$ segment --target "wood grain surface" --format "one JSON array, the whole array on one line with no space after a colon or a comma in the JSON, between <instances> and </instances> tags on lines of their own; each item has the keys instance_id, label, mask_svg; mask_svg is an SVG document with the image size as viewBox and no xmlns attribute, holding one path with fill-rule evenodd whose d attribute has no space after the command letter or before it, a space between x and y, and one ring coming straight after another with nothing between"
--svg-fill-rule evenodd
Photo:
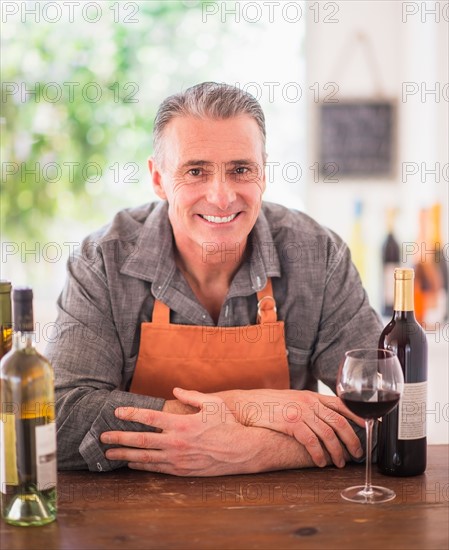
<instances>
[{"instance_id":1,"label":"wood grain surface","mask_svg":"<svg viewBox=\"0 0 449 550\"><path fill-rule=\"evenodd\" d=\"M448 446L429 446L429 467L424 475L408 478L384 477L373 470L373 483L393 488L398 496L392 502L376 505L352 504L341 499L339 492L350 485L364 482L364 466L350 465L341 470L334 468L284 471L250 475L229 476L213 478L179 478L124 469L110 473L60 472L58 479L58 495L59 509L57 522L40 528L20 528L1 523L0 545L3 550L48 549L181 549L193 548L198 549L288 549L293 548L316 549L336 548L355 549L447 549L449 544L449 482Z\"/></svg>"}]
</instances>

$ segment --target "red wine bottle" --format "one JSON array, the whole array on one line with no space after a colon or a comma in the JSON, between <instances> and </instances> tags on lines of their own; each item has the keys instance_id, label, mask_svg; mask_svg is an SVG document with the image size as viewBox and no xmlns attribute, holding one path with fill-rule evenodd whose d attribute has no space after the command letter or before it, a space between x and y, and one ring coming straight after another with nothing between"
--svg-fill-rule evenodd
<instances>
[{"instance_id":1,"label":"red wine bottle","mask_svg":"<svg viewBox=\"0 0 449 550\"><path fill-rule=\"evenodd\" d=\"M379 348L392 350L396 353L403 369L404 379L404 391L397 408L390 412L379 421L378 436L378 468L382 474L396 476L411 476L423 473L426 468L427 445L426 432L427 357L427 341L424 331L415 319L413 299L414 269L396 269L394 273L394 310L392 319L383 330L379 342Z\"/></svg>"}]
</instances>

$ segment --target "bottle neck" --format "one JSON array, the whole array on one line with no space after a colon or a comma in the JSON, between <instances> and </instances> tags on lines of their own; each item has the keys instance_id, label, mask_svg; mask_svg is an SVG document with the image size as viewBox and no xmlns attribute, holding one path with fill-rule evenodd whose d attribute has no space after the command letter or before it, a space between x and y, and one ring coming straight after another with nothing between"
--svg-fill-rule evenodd
<instances>
[{"instance_id":1,"label":"bottle neck","mask_svg":"<svg viewBox=\"0 0 449 550\"><path fill-rule=\"evenodd\" d=\"M21 332L19 331L14 333L13 338L13 350L18 351L26 349L30 349L34 347L35 339L35 333L30 331L25 331Z\"/></svg>"},{"instance_id":2,"label":"bottle neck","mask_svg":"<svg viewBox=\"0 0 449 550\"><path fill-rule=\"evenodd\" d=\"M393 313L393 319L396 320L402 320L406 321L407 320L409 321L416 320L414 311L398 311L394 310Z\"/></svg>"},{"instance_id":3,"label":"bottle neck","mask_svg":"<svg viewBox=\"0 0 449 550\"><path fill-rule=\"evenodd\" d=\"M413 279L395 279L394 296L394 317L398 316L411 318L414 317L414 292Z\"/></svg>"}]
</instances>

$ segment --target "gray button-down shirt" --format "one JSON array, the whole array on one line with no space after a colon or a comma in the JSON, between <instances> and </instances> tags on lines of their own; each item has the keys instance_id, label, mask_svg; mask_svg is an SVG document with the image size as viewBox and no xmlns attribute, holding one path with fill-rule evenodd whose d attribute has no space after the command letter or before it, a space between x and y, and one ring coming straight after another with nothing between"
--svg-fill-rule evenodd
<instances>
[{"instance_id":1,"label":"gray button-down shirt","mask_svg":"<svg viewBox=\"0 0 449 550\"><path fill-rule=\"evenodd\" d=\"M100 433L110 430L143 430L142 425L118 420L113 414L117 406L135 406L161 410L164 399L128 393L138 354L140 323L150 319L155 297L171 308L171 323L214 326L214 322L206 309L198 301L175 263L173 234L167 213L167 202L158 202L119 212L108 226L89 236L68 263L68 279L58 302L57 333L47 347L46 354L55 367L59 467L63 469L88 468L95 471L104 471L123 466L122 462L106 460L103 452L108 447L99 441ZM294 389L316 389L316 380L321 380L334 391L338 366L346 350L360 347L377 346L381 325L378 316L370 306L347 247L339 237L304 214L275 204L265 203L248 240L249 252L233 279L219 316L218 326L245 326L256 322L258 292L271 276L279 320L284 320L291 384ZM207 263L207 254L217 245L205 242L203 259ZM233 250L224 250L224 254L234 254Z\"/></svg>"}]
</instances>

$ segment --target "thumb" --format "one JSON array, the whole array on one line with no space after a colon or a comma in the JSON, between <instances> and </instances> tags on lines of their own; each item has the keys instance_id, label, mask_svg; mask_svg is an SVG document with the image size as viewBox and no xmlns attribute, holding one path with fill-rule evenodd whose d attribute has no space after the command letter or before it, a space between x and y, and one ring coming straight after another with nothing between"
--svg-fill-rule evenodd
<instances>
[{"instance_id":1,"label":"thumb","mask_svg":"<svg viewBox=\"0 0 449 550\"><path fill-rule=\"evenodd\" d=\"M234 414L230 411L221 397L215 394L208 394L193 390L187 390L179 388L173 388L173 394L178 400L183 403L200 409L203 421L222 423L238 422Z\"/></svg>"},{"instance_id":2,"label":"thumb","mask_svg":"<svg viewBox=\"0 0 449 550\"><path fill-rule=\"evenodd\" d=\"M173 389L173 395L180 401L185 404L202 409L205 403L211 403L211 401L215 401L213 397L209 394L202 393L198 391L192 390L187 390L177 387Z\"/></svg>"}]
</instances>

